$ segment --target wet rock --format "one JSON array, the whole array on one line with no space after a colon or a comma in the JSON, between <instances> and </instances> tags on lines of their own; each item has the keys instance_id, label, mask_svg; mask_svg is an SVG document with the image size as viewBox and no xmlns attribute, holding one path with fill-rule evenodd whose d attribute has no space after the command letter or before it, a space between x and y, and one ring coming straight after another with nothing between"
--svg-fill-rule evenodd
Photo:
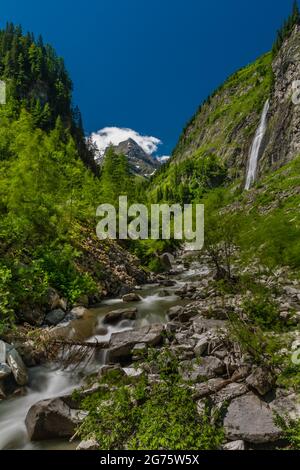
<instances>
[{"instance_id":1,"label":"wet rock","mask_svg":"<svg viewBox=\"0 0 300 470\"><path fill-rule=\"evenodd\" d=\"M109 359L114 362L127 358L132 355L132 350L136 344L140 343L144 343L150 346L156 346L160 344L162 340L164 328L163 325L158 324L156 325L151 325L138 329L126 331L121 332L112 334L109 344Z\"/></svg>"},{"instance_id":2,"label":"wet rock","mask_svg":"<svg viewBox=\"0 0 300 470\"><path fill-rule=\"evenodd\" d=\"M275 442L281 438L281 430L274 424L273 413L269 406L252 393L250 393L233 400L229 406L224 421L224 427L227 438L234 440L243 440L250 443L257 444L261 444Z\"/></svg>"},{"instance_id":3,"label":"wet rock","mask_svg":"<svg viewBox=\"0 0 300 470\"><path fill-rule=\"evenodd\" d=\"M133 308L129 309L123 309L112 311L105 315L103 322L106 324L113 324L123 320L132 320L136 319L137 312L137 308Z\"/></svg>"},{"instance_id":4,"label":"wet rock","mask_svg":"<svg viewBox=\"0 0 300 470\"><path fill-rule=\"evenodd\" d=\"M27 414L25 422L30 440L35 441L40 441L49 439L71 437L74 433L77 425L81 423L83 416L80 412L69 407L65 402L63 398L54 398L56 399L44 400L39 402L32 406Z\"/></svg>"},{"instance_id":5,"label":"wet rock","mask_svg":"<svg viewBox=\"0 0 300 470\"><path fill-rule=\"evenodd\" d=\"M161 281L160 280L160 285L164 286L165 287L172 287L176 285L176 281L174 281L169 279L165 279Z\"/></svg>"},{"instance_id":6,"label":"wet rock","mask_svg":"<svg viewBox=\"0 0 300 470\"><path fill-rule=\"evenodd\" d=\"M77 446L76 450L81 450L85 451L98 450L100 449L100 447L96 440L92 439L88 440L87 440L80 442L81 443Z\"/></svg>"},{"instance_id":7,"label":"wet rock","mask_svg":"<svg viewBox=\"0 0 300 470\"><path fill-rule=\"evenodd\" d=\"M262 396L266 395L269 391L271 391L275 383L274 378L271 373L267 370L263 368L256 368L252 373L246 380L247 385L256 391Z\"/></svg>"},{"instance_id":8,"label":"wet rock","mask_svg":"<svg viewBox=\"0 0 300 470\"><path fill-rule=\"evenodd\" d=\"M158 292L158 296L162 298L169 297L171 295L169 291L165 290L162 290Z\"/></svg>"},{"instance_id":9,"label":"wet rock","mask_svg":"<svg viewBox=\"0 0 300 470\"><path fill-rule=\"evenodd\" d=\"M61 309L55 309L48 313L45 318L45 321L48 326L55 326L59 324L59 323L63 321L66 315L65 311Z\"/></svg>"},{"instance_id":10,"label":"wet rock","mask_svg":"<svg viewBox=\"0 0 300 470\"><path fill-rule=\"evenodd\" d=\"M11 368L5 363L0 363L0 380L2 380L9 376L12 372Z\"/></svg>"},{"instance_id":11,"label":"wet rock","mask_svg":"<svg viewBox=\"0 0 300 470\"><path fill-rule=\"evenodd\" d=\"M223 450L228 451L245 451L246 449L246 445L244 441L240 440L236 441L234 441L226 444L226 445L223 446Z\"/></svg>"},{"instance_id":12,"label":"wet rock","mask_svg":"<svg viewBox=\"0 0 300 470\"><path fill-rule=\"evenodd\" d=\"M138 294L134 293L128 293L130 294L125 294L122 298L123 302L129 303L130 302L137 302L142 300L142 299Z\"/></svg>"},{"instance_id":13,"label":"wet rock","mask_svg":"<svg viewBox=\"0 0 300 470\"><path fill-rule=\"evenodd\" d=\"M28 381L28 376L27 369L21 357L17 351L16 349L12 348L7 351L7 357L6 355L7 362L11 369L13 375L17 384L21 386L23 386L27 385Z\"/></svg>"},{"instance_id":14,"label":"wet rock","mask_svg":"<svg viewBox=\"0 0 300 470\"><path fill-rule=\"evenodd\" d=\"M180 371L182 376L184 380L190 380L194 382L212 378L218 375L221 375L225 373L225 368L224 363L215 357L209 356L201 359L201 361L197 360L189 361L183 361L180 365Z\"/></svg>"},{"instance_id":15,"label":"wet rock","mask_svg":"<svg viewBox=\"0 0 300 470\"><path fill-rule=\"evenodd\" d=\"M82 306L77 306L72 309L70 313L72 315L72 319L81 319L85 317L89 312L89 311L86 307Z\"/></svg>"}]
</instances>

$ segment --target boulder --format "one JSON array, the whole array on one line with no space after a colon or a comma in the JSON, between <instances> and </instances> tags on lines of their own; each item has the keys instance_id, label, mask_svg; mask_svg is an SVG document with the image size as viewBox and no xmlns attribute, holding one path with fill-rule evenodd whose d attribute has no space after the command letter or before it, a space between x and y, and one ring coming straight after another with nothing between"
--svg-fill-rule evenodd
<instances>
[{"instance_id":1,"label":"boulder","mask_svg":"<svg viewBox=\"0 0 300 470\"><path fill-rule=\"evenodd\" d=\"M247 385L256 391L262 396L266 395L267 393L271 391L273 387L275 382L273 377L271 373L267 370L263 368L256 368L252 373L246 380Z\"/></svg>"},{"instance_id":2,"label":"boulder","mask_svg":"<svg viewBox=\"0 0 300 470\"><path fill-rule=\"evenodd\" d=\"M223 446L223 450L228 451L245 451L246 449L246 445L244 441L240 440L236 441L230 442Z\"/></svg>"},{"instance_id":3,"label":"boulder","mask_svg":"<svg viewBox=\"0 0 300 470\"><path fill-rule=\"evenodd\" d=\"M17 384L21 386L23 386L27 385L28 381L28 374L27 369L21 357L17 351L16 349L12 348L8 350L7 349L7 354L6 356L7 362L11 369L13 375Z\"/></svg>"},{"instance_id":4,"label":"boulder","mask_svg":"<svg viewBox=\"0 0 300 470\"><path fill-rule=\"evenodd\" d=\"M229 406L224 421L224 427L227 438L234 440L242 440L254 444L262 444L275 442L279 440L282 434L280 429L275 425L273 413L269 406L252 393L249 393L233 400Z\"/></svg>"},{"instance_id":5,"label":"boulder","mask_svg":"<svg viewBox=\"0 0 300 470\"><path fill-rule=\"evenodd\" d=\"M173 257L172 255L168 253L163 253L159 258L161 264L163 268L167 271L171 270L172 268L172 261Z\"/></svg>"},{"instance_id":6,"label":"boulder","mask_svg":"<svg viewBox=\"0 0 300 470\"><path fill-rule=\"evenodd\" d=\"M144 343L149 346L155 346L160 344L162 340L163 336L164 327L160 324L154 324L138 329L126 331L121 332L112 334L109 344L109 360L114 362L118 362L120 360L128 358L132 354L132 350L136 344L140 343Z\"/></svg>"},{"instance_id":7,"label":"boulder","mask_svg":"<svg viewBox=\"0 0 300 470\"><path fill-rule=\"evenodd\" d=\"M225 331L227 326L227 322L223 320L208 319L203 317L202 315L199 315L193 318L193 328L195 332L195 333L200 334L204 332L212 330L216 331L220 330Z\"/></svg>"},{"instance_id":8,"label":"boulder","mask_svg":"<svg viewBox=\"0 0 300 470\"><path fill-rule=\"evenodd\" d=\"M231 383L216 393L212 398L214 403L218 404L219 403L230 402L234 399L248 393L248 389L246 385L244 384L235 383Z\"/></svg>"},{"instance_id":9,"label":"boulder","mask_svg":"<svg viewBox=\"0 0 300 470\"><path fill-rule=\"evenodd\" d=\"M81 319L85 317L89 312L90 311L86 308L82 306L77 306L72 309L70 313L72 315L73 319Z\"/></svg>"},{"instance_id":10,"label":"boulder","mask_svg":"<svg viewBox=\"0 0 300 470\"><path fill-rule=\"evenodd\" d=\"M170 292L164 289L158 292L158 296L162 298L169 297L171 295Z\"/></svg>"},{"instance_id":11,"label":"boulder","mask_svg":"<svg viewBox=\"0 0 300 470\"><path fill-rule=\"evenodd\" d=\"M200 336L194 350L196 356L201 356L206 353L207 350L209 345L209 340L206 334L202 334L201 337Z\"/></svg>"},{"instance_id":12,"label":"boulder","mask_svg":"<svg viewBox=\"0 0 300 470\"><path fill-rule=\"evenodd\" d=\"M56 398L54 399L44 400L37 403L30 408L25 421L30 440L35 441L39 441L58 438L72 437L77 426L81 422L83 417L80 411L71 409L65 402L63 398Z\"/></svg>"},{"instance_id":13,"label":"boulder","mask_svg":"<svg viewBox=\"0 0 300 470\"><path fill-rule=\"evenodd\" d=\"M132 320L136 319L137 311L138 310L135 308L123 309L112 311L106 314L103 320L104 324L113 324L126 319L131 320Z\"/></svg>"},{"instance_id":14,"label":"boulder","mask_svg":"<svg viewBox=\"0 0 300 470\"><path fill-rule=\"evenodd\" d=\"M130 302L137 302L142 300L142 299L138 294L134 293L130 293L125 295L122 297L123 302L129 303Z\"/></svg>"},{"instance_id":15,"label":"boulder","mask_svg":"<svg viewBox=\"0 0 300 470\"><path fill-rule=\"evenodd\" d=\"M83 441L77 446L76 450L87 451L95 450L99 450L100 448L100 447L96 440L92 439L90 439L88 440Z\"/></svg>"},{"instance_id":16,"label":"boulder","mask_svg":"<svg viewBox=\"0 0 300 470\"><path fill-rule=\"evenodd\" d=\"M4 379L9 376L12 372L11 368L5 363L0 363L0 380Z\"/></svg>"},{"instance_id":17,"label":"boulder","mask_svg":"<svg viewBox=\"0 0 300 470\"><path fill-rule=\"evenodd\" d=\"M65 311L64 311L61 309L56 309L51 311L46 315L45 320L46 324L49 326L55 326L62 322L66 315Z\"/></svg>"},{"instance_id":18,"label":"boulder","mask_svg":"<svg viewBox=\"0 0 300 470\"><path fill-rule=\"evenodd\" d=\"M211 356L202 358L200 362L198 360L188 361L183 361L180 365L180 371L182 376L184 380L190 380L194 382L212 378L218 375L221 375L225 373L225 368L224 363L215 357Z\"/></svg>"},{"instance_id":19,"label":"boulder","mask_svg":"<svg viewBox=\"0 0 300 470\"><path fill-rule=\"evenodd\" d=\"M179 317L178 316L183 312L183 307L181 306L174 306L169 309L167 314L169 319L172 320Z\"/></svg>"}]
</instances>

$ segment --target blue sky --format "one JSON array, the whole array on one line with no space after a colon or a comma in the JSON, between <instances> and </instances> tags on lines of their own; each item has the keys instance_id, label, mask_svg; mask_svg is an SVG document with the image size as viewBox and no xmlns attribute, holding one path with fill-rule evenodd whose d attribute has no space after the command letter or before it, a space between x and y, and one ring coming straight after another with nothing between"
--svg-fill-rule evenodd
<instances>
[{"instance_id":1,"label":"blue sky","mask_svg":"<svg viewBox=\"0 0 300 470\"><path fill-rule=\"evenodd\" d=\"M45 42L50 42L64 59L74 84L74 101L81 109L87 133L95 132L106 127L129 128L142 135L153 136L164 142L159 147L159 154L169 154L176 143L184 125L204 98L209 94L232 73L271 48L276 32L291 9L292 0L88 0L82 2L71 0L52 0L48 3L37 0L10 0L1 4L0 26L9 21L22 24L24 30L43 35ZM146 139L146 144L154 150L158 141Z\"/></svg>"}]
</instances>

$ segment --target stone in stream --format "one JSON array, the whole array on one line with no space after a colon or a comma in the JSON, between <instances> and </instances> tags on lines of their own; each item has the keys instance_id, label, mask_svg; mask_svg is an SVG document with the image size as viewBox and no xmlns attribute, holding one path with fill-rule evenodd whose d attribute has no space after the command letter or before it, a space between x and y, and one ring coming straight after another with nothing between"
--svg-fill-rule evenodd
<instances>
[{"instance_id":1,"label":"stone in stream","mask_svg":"<svg viewBox=\"0 0 300 470\"><path fill-rule=\"evenodd\" d=\"M249 393L233 400L229 406L224 421L224 427L227 438L233 440L242 440L254 444L261 444L275 442L279 440L282 436L281 430L275 425L273 412L267 404L259 399L256 395Z\"/></svg>"},{"instance_id":2,"label":"stone in stream","mask_svg":"<svg viewBox=\"0 0 300 470\"><path fill-rule=\"evenodd\" d=\"M128 293L130 294L125 294L122 298L123 302L129 303L130 302L137 302L142 300L142 299L138 294L134 293Z\"/></svg>"},{"instance_id":3,"label":"stone in stream","mask_svg":"<svg viewBox=\"0 0 300 470\"><path fill-rule=\"evenodd\" d=\"M164 326L160 324L154 324L138 329L125 331L118 333L112 334L109 344L109 360L113 362L118 362L119 360L123 360L131 356L133 349L135 345L140 343L144 343L149 346L156 346L160 344L163 338Z\"/></svg>"},{"instance_id":4,"label":"stone in stream","mask_svg":"<svg viewBox=\"0 0 300 470\"><path fill-rule=\"evenodd\" d=\"M50 326L55 326L59 324L65 318L66 314L62 309L55 309L48 313L45 318L45 323Z\"/></svg>"},{"instance_id":5,"label":"stone in stream","mask_svg":"<svg viewBox=\"0 0 300 470\"><path fill-rule=\"evenodd\" d=\"M70 408L63 398L53 398L55 399L44 400L37 403L31 407L26 417L25 422L30 440L35 441L39 441L58 438L64 438L73 436L77 426L81 423L84 416L81 411Z\"/></svg>"},{"instance_id":6,"label":"stone in stream","mask_svg":"<svg viewBox=\"0 0 300 470\"><path fill-rule=\"evenodd\" d=\"M8 365L10 366L13 375L17 384L21 386L23 386L27 385L28 381L28 374L27 369L21 357L17 351L16 349L12 348L7 351L7 352L6 356Z\"/></svg>"},{"instance_id":7,"label":"stone in stream","mask_svg":"<svg viewBox=\"0 0 300 470\"><path fill-rule=\"evenodd\" d=\"M0 380L2 380L9 376L12 372L11 368L5 363L0 363Z\"/></svg>"},{"instance_id":8,"label":"stone in stream","mask_svg":"<svg viewBox=\"0 0 300 470\"><path fill-rule=\"evenodd\" d=\"M127 319L128 320L132 320L136 319L137 312L136 308L131 308L126 309L121 309L113 311L110 312L106 314L103 320L104 324L111 324L119 322L119 321Z\"/></svg>"}]
</instances>

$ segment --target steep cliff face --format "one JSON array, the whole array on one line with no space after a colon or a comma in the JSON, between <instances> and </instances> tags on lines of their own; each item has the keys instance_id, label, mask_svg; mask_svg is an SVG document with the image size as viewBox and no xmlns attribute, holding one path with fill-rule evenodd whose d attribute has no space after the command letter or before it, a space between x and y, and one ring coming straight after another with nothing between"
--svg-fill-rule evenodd
<instances>
[{"instance_id":1,"label":"steep cliff face","mask_svg":"<svg viewBox=\"0 0 300 470\"><path fill-rule=\"evenodd\" d=\"M242 69L229 78L201 107L186 127L173 153L172 165L177 164L187 159L200 159L212 153L218 156L228 167L228 176L233 180L240 179L242 185L245 180L249 159L249 154L256 130L259 124L266 100L270 98L270 107L267 118L267 129L258 156L258 177L287 163L300 154L300 105L295 105L292 100L293 88L293 82L300 79L300 26L295 26L292 34L283 44L275 58L271 53L263 56L252 64Z\"/></svg>"},{"instance_id":2,"label":"steep cliff face","mask_svg":"<svg viewBox=\"0 0 300 470\"><path fill-rule=\"evenodd\" d=\"M259 173L262 174L266 171L277 168L290 161L296 156L300 154L300 105L295 105L292 100L293 90L293 82L300 79L300 26L296 26L290 38L285 41L278 54L273 61L272 65L274 76L274 83L271 96L270 105L270 110L268 116L268 129L265 138L265 147L262 153L259 165Z\"/></svg>"}]
</instances>

